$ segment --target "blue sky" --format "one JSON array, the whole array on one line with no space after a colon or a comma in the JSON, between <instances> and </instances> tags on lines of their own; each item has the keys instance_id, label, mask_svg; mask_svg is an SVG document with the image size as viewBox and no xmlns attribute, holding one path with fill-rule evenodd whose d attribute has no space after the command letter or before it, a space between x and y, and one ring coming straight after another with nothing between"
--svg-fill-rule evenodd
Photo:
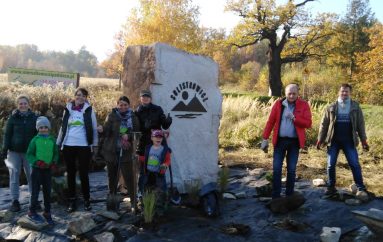
<instances>
[{"instance_id":1,"label":"blue sky","mask_svg":"<svg viewBox=\"0 0 383 242\"><path fill-rule=\"evenodd\" d=\"M38 46L40 50L49 50L64 51L71 50L78 51L82 46L86 46L88 50L96 55L99 61L103 60L112 52L115 33L119 31L121 26L125 21L131 8L137 5L137 0L68 0L64 1L56 0L2 0L0 4L2 11L0 15L0 26L1 32L0 41L0 45L34 44ZM225 28L229 31L234 27L239 20L239 18L231 13L224 12L224 7L227 0L192 0L196 5L200 6L200 24L206 27L221 28ZM320 12L333 12L343 15L346 11L348 0L319 0L316 2L311 2L307 4L313 13ZM378 19L383 23L383 0L370 0L370 6Z\"/></svg>"}]
</instances>

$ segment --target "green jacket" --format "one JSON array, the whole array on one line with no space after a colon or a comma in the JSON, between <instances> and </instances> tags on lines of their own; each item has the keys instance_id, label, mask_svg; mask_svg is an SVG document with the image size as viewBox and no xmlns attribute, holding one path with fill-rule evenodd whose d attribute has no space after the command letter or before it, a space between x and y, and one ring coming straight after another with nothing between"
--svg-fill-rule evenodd
<instances>
[{"instance_id":1,"label":"green jacket","mask_svg":"<svg viewBox=\"0 0 383 242\"><path fill-rule=\"evenodd\" d=\"M20 111L14 110L8 120L5 129L3 144L3 153L9 150L15 152L26 153L29 143L36 134L37 133L36 128L36 123L37 115L30 111L25 115L21 115Z\"/></svg>"},{"instance_id":2,"label":"green jacket","mask_svg":"<svg viewBox=\"0 0 383 242\"><path fill-rule=\"evenodd\" d=\"M335 127L338 102L334 102L327 107L324 111L319 130L318 139L319 143L330 145L334 134L334 127ZM360 107L359 103L352 100L351 99L350 117L352 128L353 141L356 147L359 142L358 137L364 143L367 139L365 129L365 125L363 113Z\"/></svg>"},{"instance_id":3,"label":"green jacket","mask_svg":"<svg viewBox=\"0 0 383 242\"><path fill-rule=\"evenodd\" d=\"M36 162L40 160L43 161L47 164L57 164L58 162L59 155L58 154L58 148L56 144L55 139L50 135L46 137L40 136L41 135L36 135L31 141L28 147L27 153L26 154L26 158L29 163L33 166L34 166Z\"/></svg>"}]
</instances>

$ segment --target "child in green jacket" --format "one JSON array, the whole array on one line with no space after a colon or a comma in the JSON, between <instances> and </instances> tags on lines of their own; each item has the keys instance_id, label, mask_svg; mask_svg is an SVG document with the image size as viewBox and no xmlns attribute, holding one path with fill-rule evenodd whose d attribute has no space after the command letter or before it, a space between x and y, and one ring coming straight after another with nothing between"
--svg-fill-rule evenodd
<instances>
[{"instance_id":1,"label":"child in green jacket","mask_svg":"<svg viewBox=\"0 0 383 242\"><path fill-rule=\"evenodd\" d=\"M58 160L58 148L56 145L55 138L48 133L51 127L49 120L45 116L40 116L36 122L36 129L38 130L38 134L33 138L29 144L26 157L32 168L31 176L32 186L32 191L30 199L30 206L28 216L28 218L37 223L44 223L44 219L35 211L38 204L38 198L41 184L43 188L44 208L43 216L48 224L53 225L54 223L52 219L51 212L50 198L51 192L51 170L56 168Z\"/></svg>"}]
</instances>

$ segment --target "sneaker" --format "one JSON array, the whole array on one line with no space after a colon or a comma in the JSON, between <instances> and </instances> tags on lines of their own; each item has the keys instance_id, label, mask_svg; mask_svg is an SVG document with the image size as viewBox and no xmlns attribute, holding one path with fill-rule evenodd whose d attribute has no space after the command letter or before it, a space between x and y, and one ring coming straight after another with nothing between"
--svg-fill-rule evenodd
<instances>
[{"instance_id":1,"label":"sneaker","mask_svg":"<svg viewBox=\"0 0 383 242\"><path fill-rule=\"evenodd\" d=\"M44 220L39 214L35 213L29 212L27 216L32 222L38 223L41 224L39 223L43 223L45 222Z\"/></svg>"},{"instance_id":2,"label":"sneaker","mask_svg":"<svg viewBox=\"0 0 383 242\"><path fill-rule=\"evenodd\" d=\"M84 203L84 210L89 211L90 211L92 207L91 208L90 201L89 200L85 200Z\"/></svg>"},{"instance_id":3,"label":"sneaker","mask_svg":"<svg viewBox=\"0 0 383 242\"><path fill-rule=\"evenodd\" d=\"M369 194L364 190L358 190L356 194L356 198L362 201L362 202L366 202L369 201L370 197L369 199Z\"/></svg>"},{"instance_id":4,"label":"sneaker","mask_svg":"<svg viewBox=\"0 0 383 242\"><path fill-rule=\"evenodd\" d=\"M331 196L336 194L337 193L337 189L334 187L327 187L327 189L324 195L327 196Z\"/></svg>"},{"instance_id":5,"label":"sneaker","mask_svg":"<svg viewBox=\"0 0 383 242\"><path fill-rule=\"evenodd\" d=\"M67 209L67 212L70 213L74 212L76 209L76 201L74 200L70 200L69 203L69 205Z\"/></svg>"},{"instance_id":6,"label":"sneaker","mask_svg":"<svg viewBox=\"0 0 383 242\"><path fill-rule=\"evenodd\" d=\"M43 215L43 216L48 224L52 226L55 224L50 213L48 213L44 212Z\"/></svg>"},{"instance_id":7,"label":"sneaker","mask_svg":"<svg viewBox=\"0 0 383 242\"><path fill-rule=\"evenodd\" d=\"M20 204L18 200L13 200L12 204L9 210L12 212L18 212L22 209L21 208Z\"/></svg>"}]
</instances>

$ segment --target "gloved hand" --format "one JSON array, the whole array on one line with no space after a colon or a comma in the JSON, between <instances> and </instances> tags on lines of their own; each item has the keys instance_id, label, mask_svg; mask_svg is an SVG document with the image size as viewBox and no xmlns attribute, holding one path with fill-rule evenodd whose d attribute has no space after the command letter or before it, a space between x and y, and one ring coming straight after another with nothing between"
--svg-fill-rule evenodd
<instances>
[{"instance_id":1,"label":"gloved hand","mask_svg":"<svg viewBox=\"0 0 383 242\"><path fill-rule=\"evenodd\" d=\"M172 116L171 118L170 114L169 112L165 120L168 125L171 125L172 123Z\"/></svg>"},{"instance_id":2,"label":"gloved hand","mask_svg":"<svg viewBox=\"0 0 383 242\"><path fill-rule=\"evenodd\" d=\"M263 150L266 154L268 152L268 148L269 144L267 139L263 139L262 143L261 144L261 150Z\"/></svg>"},{"instance_id":3,"label":"gloved hand","mask_svg":"<svg viewBox=\"0 0 383 242\"><path fill-rule=\"evenodd\" d=\"M319 151L321 149L322 143L318 140L316 143L316 147Z\"/></svg>"},{"instance_id":4,"label":"gloved hand","mask_svg":"<svg viewBox=\"0 0 383 242\"><path fill-rule=\"evenodd\" d=\"M168 167L166 164L162 164L160 165L160 169L159 173L161 174L165 174Z\"/></svg>"},{"instance_id":5,"label":"gloved hand","mask_svg":"<svg viewBox=\"0 0 383 242\"><path fill-rule=\"evenodd\" d=\"M363 141L362 143L362 147L364 151L369 151L369 146L367 142L368 141Z\"/></svg>"},{"instance_id":6,"label":"gloved hand","mask_svg":"<svg viewBox=\"0 0 383 242\"><path fill-rule=\"evenodd\" d=\"M48 168L50 168L48 167L50 166L43 161L39 160L36 162L36 166L43 169Z\"/></svg>"},{"instance_id":7,"label":"gloved hand","mask_svg":"<svg viewBox=\"0 0 383 242\"><path fill-rule=\"evenodd\" d=\"M285 116L286 118L292 120L292 122L295 118L296 117L292 114L294 113L288 112Z\"/></svg>"}]
</instances>

